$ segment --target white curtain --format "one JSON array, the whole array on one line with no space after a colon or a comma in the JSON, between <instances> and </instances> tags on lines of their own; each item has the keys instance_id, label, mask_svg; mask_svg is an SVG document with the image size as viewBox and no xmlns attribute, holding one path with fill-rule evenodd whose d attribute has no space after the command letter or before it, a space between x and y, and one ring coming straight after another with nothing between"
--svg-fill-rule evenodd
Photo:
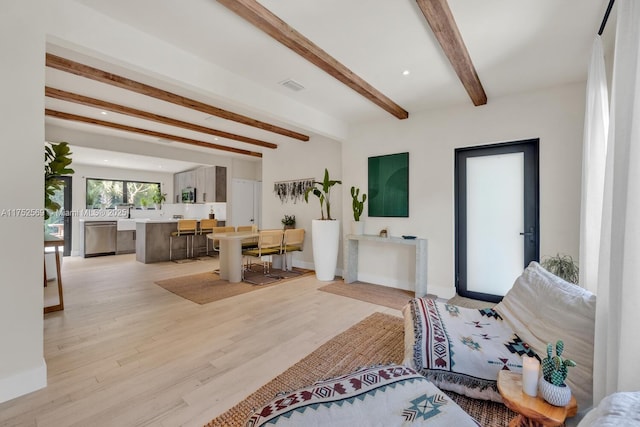
<instances>
[{"instance_id":1,"label":"white curtain","mask_svg":"<svg viewBox=\"0 0 640 427\"><path fill-rule=\"evenodd\" d=\"M582 178L581 214L580 233L580 254L579 258L580 272L579 284L593 293L597 292L598 268L598 261L600 249L600 244L607 138L609 127L609 104L604 56L601 37L596 35L593 44L591 59L588 72L585 119L583 149Z\"/></svg>"},{"instance_id":2,"label":"white curtain","mask_svg":"<svg viewBox=\"0 0 640 427\"><path fill-rule=\"evenodd\" d=\"M594 402L599 402L604 396L616 391L640 390L640 315L640 0L621 0L616 3L618 8L609 131L602 219L602 229L597 294L594 362Z\"/></svg>"}]
</instances>

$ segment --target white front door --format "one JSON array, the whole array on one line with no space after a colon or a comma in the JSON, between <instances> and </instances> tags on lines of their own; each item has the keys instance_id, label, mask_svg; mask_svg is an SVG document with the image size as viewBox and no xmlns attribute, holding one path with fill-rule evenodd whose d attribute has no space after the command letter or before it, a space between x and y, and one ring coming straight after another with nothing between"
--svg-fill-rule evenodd
<instances>
[{"instance_id":1,"label":"white front door","mask_svg":"<svg viewBox=\"0 0 640 427\"><path fill-rule=\"evenodd\" d=\"M460 149L456 151L456 287L459 295L489 301L500 301L530 261L537 261L539 256L538 173L538 139L510 143Z\"/></svg>"}]
</instances>

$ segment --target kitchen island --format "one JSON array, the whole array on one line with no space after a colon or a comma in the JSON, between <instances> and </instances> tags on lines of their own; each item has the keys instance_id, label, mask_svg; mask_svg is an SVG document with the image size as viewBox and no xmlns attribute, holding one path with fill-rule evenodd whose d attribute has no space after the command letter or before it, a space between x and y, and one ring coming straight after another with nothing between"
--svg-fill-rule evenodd
<instances>
[{"instance_id":1,"label":"kitchen island","mask_svg":"<svg viewBox=\"0 0 640 427\"><path fill-rule=\"evenodd\" d=\"M172 219L156 220L152 219L148 220L144 220L138 219L136 223L136 260L143 263L152 263L156 262L169 261L170 247L170 237L171 233L177 231L177 219ZM187 237L173 238L172 259L174 260L186 259L186 253ZM194 242L194 252L197 254L200 247L204 248L207 241L206 235L196 235ZM191 242L191 237L188 238L189 242Z\"/></svg>"}]
</instances>

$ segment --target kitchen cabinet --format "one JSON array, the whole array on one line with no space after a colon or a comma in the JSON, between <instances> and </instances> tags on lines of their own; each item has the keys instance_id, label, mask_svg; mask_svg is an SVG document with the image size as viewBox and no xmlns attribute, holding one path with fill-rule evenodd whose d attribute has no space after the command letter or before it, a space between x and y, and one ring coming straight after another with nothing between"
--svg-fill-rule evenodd
<instances>
[{"instance_id":1,"label":"kitchen cabinet","mask_svg":"<svg viewBox=\"0 0 640 427\"><path fill-rule=\"evenodd\" d=\"M175 203L182 203L181 194L182 194L182 190L188 187L192 187L197 189L196 184L196 170L187 171L174 174L174 183Z\"/></svg>"},{"instance_id":2,"label":"kitchen cabinet","mask_svg":"<svg viewBox=\"0 0 640 427\"><path fill-rule=\"evenodd\" d=\"M127 230L121 231L117 231L117 235L116 254L133 253L135 252L135 236L136 230Z\"/></svg>"},{"instance_id":3,"label":"kitchen cabinet","mask_svg":"<svg viewBox=\"0 0 640 427\"><path fill-rule=\"evenodd\" d=\"M226 202L227 196L226 192L227 180L226 167L217 166L211 167L203 167L193 170L174 174L174 181L175 203L181 203L181 193L184 188L191 187L196 188L196 203Z\"/></svg>"}]
</instances>

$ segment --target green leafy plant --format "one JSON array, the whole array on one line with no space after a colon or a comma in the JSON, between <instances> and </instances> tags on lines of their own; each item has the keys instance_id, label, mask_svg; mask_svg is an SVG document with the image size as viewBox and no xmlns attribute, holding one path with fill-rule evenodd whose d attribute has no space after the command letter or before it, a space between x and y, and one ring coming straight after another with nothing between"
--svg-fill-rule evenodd
<instances>
[{"instance_id":1,"label":"green leafy plant","mask_svg":"<svg viewBox=\"0 0 640 427\"><path fill-rule=\"evenodd\" d=\"M73 174L74 170L68 167L72 162L70 149L67 142L61 142L59 143L46 143L44 157L45 164L44 169L44 182L45 192L44 196L45 220L50 216L49 212L54 212L60 209L61 205L53 200L54 193L62 188L63 181L58 178L59 176Z\"/></svg>"},{"instance_id":2,"label":"green leafy plant","mask_svg":"<svg viewBox=\"0 0 640 427\"><path fill-rule=\"evenodd\" d=\"M565 255L557 254L554 256L549 256L544 258L541 263L541 266L553 274L568 282L577 284L579 280L579 268L577 264L570 255Z\"/></svg>"},{"instance_id":3,"label":"green leafy plant","mask_svg":"<svg viewBox=\"0 0 640 427\"><path fill-rule=\"evenodd\" d=\"M362 200L359 200L360 189L353 186L351 188L352 204L354 220L359 221L364 209L364 203L368 197L364 192L362 195Z\"/></svg>"},{"instance_id":4,"label":"green leafy plant","mask_svg":"<svg viewBox=\"0 0 640 427\"><path fill-rule=\"evenodd\" d=\"M165 202L167 194L168 193L163 193L161 192L159 187L158 186L152 196L152 199L153 203L158 204Z\"/></svg>"},{"instance_id":5,"label":"green leafy plant","mask_svg":"<svg viewBox=\"0 0 640 427\"><path fill-rule=\"evenodd\" d=\"M547 357L543 359L541 364L543 376L546 381L557 386L564 386L568 373L568 368L576 366L576 363L570 359L564 359L561 357L564 349L564 344L562 340L558 340L555 347L556 355L552 357L553 347L551 343L548 343L547 348Z\"/></svg>"},{"instance_id":6,"label":"green leafy plant","mask_svg":"<svg viewBox=\"0 0 640 427\"><path fill-rule=\"evenodd\" d=\"M295 215L287 215L285 214L283 218L281 220L282 224L286 226L291 226L295 225L296 219L295 220Z\"/></svg>"},{"instance_id":7,"label":"green leafy plant","mask_svg":"<svg viewBox=\"0 0 640 427\"><path fill-rule=\"evenodd\" d=\"M312 193L319 198L321 211L321 220L332 220L330 208L330 191L333 186L337 184L342 184L342 182L338 180L330 180L328 170L325 168L324 178L322 182L314 181L312 186L306 189L304 194L305 202L309 202L308 198L310 193ZM324 207L326 204L326 218Z\"/></svg>"}]
</instances>

